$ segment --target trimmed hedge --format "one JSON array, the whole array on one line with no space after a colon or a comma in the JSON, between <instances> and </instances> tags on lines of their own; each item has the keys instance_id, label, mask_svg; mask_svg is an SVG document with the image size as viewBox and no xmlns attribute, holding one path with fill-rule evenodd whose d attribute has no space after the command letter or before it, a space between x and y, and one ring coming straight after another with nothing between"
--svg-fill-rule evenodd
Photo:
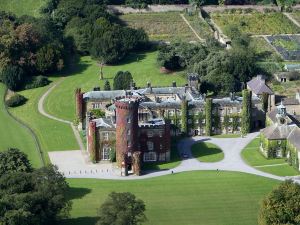
<instances>
[{"instance_id":1,"label":"trimmed hedge","mask_svg":"<svg viewBox=\"0 0 300 225\"><path fill-rule=\"evenodd\" d=\"M24 104L27 100L24 96L17 94L15 94L12 96L5 102L8 107L16 107Z\"/></svg>"}]
</instances>

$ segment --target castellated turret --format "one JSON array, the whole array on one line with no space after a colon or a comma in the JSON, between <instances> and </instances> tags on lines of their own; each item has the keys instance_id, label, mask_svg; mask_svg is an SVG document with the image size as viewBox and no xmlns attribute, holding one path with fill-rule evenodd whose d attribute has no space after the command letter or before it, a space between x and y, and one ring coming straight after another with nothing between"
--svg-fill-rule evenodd
<instances>
[{"instance_id":1,"label":"castellated turret","mask_svg":"<svg viewBox=\"0 0 300 225\"><path fill-rule=\"evenodd\" d=\"M132 157L134 152L138 151L138 114L139 100L135 98L124 97L116 99L115 105L116 109L116 155L118 166L120 166L125 163L126 164L132 164Z\"/></svg>"}]
</instances>

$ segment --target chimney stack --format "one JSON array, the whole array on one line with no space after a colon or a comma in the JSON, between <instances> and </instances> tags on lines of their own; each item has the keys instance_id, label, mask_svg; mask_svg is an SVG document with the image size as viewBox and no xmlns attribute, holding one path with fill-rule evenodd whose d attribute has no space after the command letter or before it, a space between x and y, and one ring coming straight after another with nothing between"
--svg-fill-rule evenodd
<instances>
[{"instance_id":1,"label":"chimney stack","mask_svg":"<svg viewBox=\"0 0 300 225\"><path fill-rule=\"evenodd\" d=\"M172 87L176 87L177 85L176 86L176 81L173 81L172 83Z\"/></svg>"}]
</instances>

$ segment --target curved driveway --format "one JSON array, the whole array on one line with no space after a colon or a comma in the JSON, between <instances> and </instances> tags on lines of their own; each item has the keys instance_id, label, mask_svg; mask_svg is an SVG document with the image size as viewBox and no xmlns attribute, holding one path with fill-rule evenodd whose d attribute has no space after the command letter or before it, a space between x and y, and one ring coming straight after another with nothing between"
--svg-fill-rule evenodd
<instances>
[{"instance_id":1,"label":"curved driveway","mask_svg":"<svg viewBox=\"0 0 300 225\"><path fill-rule=\"evenodd\" d=\"M47 97L54 88L62 82L66 78L64 77L58 81L53 84L41 97L39 100L38 105L38 111L43 115L49 118L60 122L65 123L70 125L72 129L76 139L79 147L80 147L80 150L84 150L84 146L79 133L71 121L61 119L53 116L47 113L44 109L44 102Z\"/></svg>"}]
</instances>

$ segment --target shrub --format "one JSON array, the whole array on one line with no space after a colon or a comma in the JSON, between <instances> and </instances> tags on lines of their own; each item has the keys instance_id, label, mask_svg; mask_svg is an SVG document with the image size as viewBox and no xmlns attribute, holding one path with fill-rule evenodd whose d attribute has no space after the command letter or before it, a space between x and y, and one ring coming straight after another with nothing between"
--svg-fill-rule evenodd
<instances>
[{"instance_id":1,"label":"shrub","mask_svg":"<svg viewBox=\"0 0 300 225\"><path fill-rule=\"evenodd\" d=\"M49 84L50 82L47 77L43 76L36 76L38 77L33 77L35 78L31 79L30 83L25 85L25 89L31 89L45 86Z\"/></svg>"},{"instance_id":2,"label":"shrub","mask_svg":"<svg viewBox=\"0 0 300 225\"><path fill-rule=\"evenodd\" d=\"M92 110L91 111L91 112L93 115L94 116L97 118L105 117L105 112L101 111L103 110L98 109L94 109Z\"/></svg>"},{"instance_id":3,"label":"shrub","mask_svg":"<svg viewBox=\"0 0 300 225\"><path fill-rule=\"evenodd\" d=\"M299 217L300 209L299 211L300 191L300 184L295 183L291 180L286 180L277 187L270 193L268 194L262 202L260 211L258 219L258 224L262 225L285 224L299 224Z\"/></svg>"},{"instance_id":4,"label":"shrub","mask_svg":"<svg viewBox=\"0 0 300 225\"><path fill-rule=\"evenodd\" d=\"M7 65L2 71L0 75L0 78L5 85L10 89L12 90L16 90L20 88L23 80L24 78L24 72L22 68L18 66L11 65Z\"/></svg>"},{"instance_id":5,"label":"shrub","mask_svg":"<svg viewBox=\"0 0 300 225\"><path fill-rule=\"evenodd\" d=\"M27 100L24 96L17 94L15 94L9 98L6 102L6 105L9 107L16 107L24 104Z\"/></svg>"}]
</instances>

